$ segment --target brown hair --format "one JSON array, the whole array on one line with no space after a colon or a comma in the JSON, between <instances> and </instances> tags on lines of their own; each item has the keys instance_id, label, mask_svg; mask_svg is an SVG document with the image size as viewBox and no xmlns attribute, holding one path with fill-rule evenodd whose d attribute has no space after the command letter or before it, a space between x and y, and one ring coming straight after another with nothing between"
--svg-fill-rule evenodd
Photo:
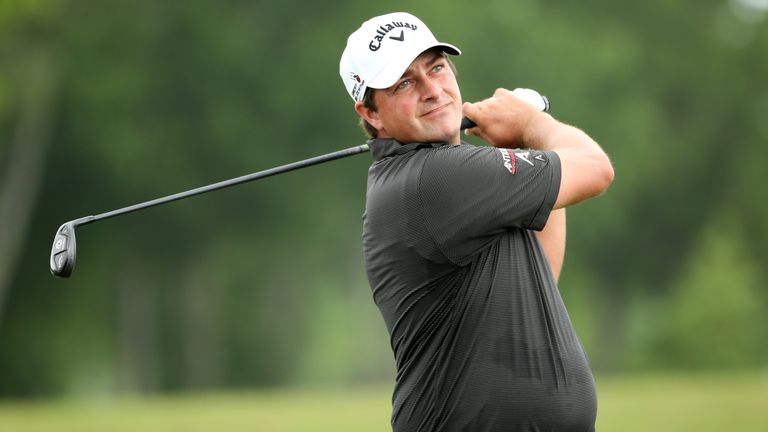
<instances>
[{"instance_id":1,"label":"brown hair","mask_svg":"<svg viewBox=\"0 0 768 432\"><path fill-rule=\"evenodd\" d=\"M362 101L363 107L376 112L378 108L377 108L374 96L376 89L371 88L367 88L364 94ZM374 127L361 116L359 120L359 125L370 139L377 138L378 130ZM450 58L444 51L441 54L447 62L454 75L457 75L457 70L455 65Z\"/></svg>"}]
</instances>

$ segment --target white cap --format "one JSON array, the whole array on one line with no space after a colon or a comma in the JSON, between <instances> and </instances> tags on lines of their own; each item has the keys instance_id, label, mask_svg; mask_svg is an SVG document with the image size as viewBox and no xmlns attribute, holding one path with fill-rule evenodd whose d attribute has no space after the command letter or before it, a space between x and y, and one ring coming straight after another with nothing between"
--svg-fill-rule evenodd
<instances>
[{"instance_id":1,"label":"white cap","mask_svg":"<svg viewBox=\"0 0 768 432\"><path fill-rule=\"evenodd\" d=\"M360 28L350 35L340 61L340 74L348 92L355 102L362 100L367 88L384 89L395 84L416 57L430 48L439 47L445 52L454 55L460 55L461 51L453 45L439 42L423 22L411 14L403 12L396 12L372 18L362 24Z\"/></svg>"}]
</instances>

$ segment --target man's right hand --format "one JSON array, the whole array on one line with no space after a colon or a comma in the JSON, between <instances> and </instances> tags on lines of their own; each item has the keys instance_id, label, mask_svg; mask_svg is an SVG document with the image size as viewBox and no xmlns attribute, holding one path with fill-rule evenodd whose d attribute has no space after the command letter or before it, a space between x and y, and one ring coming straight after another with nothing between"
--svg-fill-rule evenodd
<instances>
[{"instance_id":1,"label":"man's right hand","mask_svg":"<svg viewBox=\"0 0 768 432\"><path fill-rule=\"evenodd\" d=\"M477 136L481 139L496 147L516 148L529 146L526 142L529 128L531 128L533 120L544 121L547 117L552 121L551 116L542 112L546 107L537 107L531 101L527 101L523 98L516 96L514 92L522 92L526 89L517 89L513 92L499 87L492 97L476 103L464 103L463 108L464 115L471 119L477 126L465 130L468 135ZM542 97L542 104L545 103Z\"/></svg>"}]
</instances>

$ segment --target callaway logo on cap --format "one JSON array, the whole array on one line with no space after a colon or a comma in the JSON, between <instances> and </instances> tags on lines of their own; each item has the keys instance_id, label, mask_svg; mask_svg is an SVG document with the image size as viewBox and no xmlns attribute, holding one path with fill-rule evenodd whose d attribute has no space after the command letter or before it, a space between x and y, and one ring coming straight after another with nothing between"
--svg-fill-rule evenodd
<instances>
[{"instance_id":1,"label":"callaway logo on cap","mask_svg":"<svg viewBox=\"0 0 768 432\"><path fill-rule=\"evenodd\" d=\"M415 58L430 48L439 47L448 54L460 55L461 51L453 45L439 42L421 20L409 13L398 12L375 17L363 23L361 27L350 35L340 61L340 75L348 92L355 102L362 100L367 88L383 89L394 85Z\"/></svg>"}]
</instances>

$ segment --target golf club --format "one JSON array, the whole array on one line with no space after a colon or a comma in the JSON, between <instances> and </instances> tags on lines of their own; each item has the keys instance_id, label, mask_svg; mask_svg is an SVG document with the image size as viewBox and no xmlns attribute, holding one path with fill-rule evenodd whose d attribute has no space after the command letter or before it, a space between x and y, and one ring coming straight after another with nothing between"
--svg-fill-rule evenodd
<instances>
[{"instance_id":1,"label":"golf club","mask_svg":"<svg viewBox=\"0 0 768 432\"><path fill-rule=\"evenodd\" d=\"M56 233L51 250L50 261L50 270L53 275L65 278L70 276L74 268L76 257L76 240L75 231L76 227L125 214L217 190L287 172L362 153L369 151L368 143L323 155L272 168L262 171L223 181L126 207L99 214L82 217L62 224Z\"/></svg>"},{"instance_id":2,"label":"golf club","mask_svg":"<svg viewBox=\"0 0 768 432\"><path fill-rule=\"evenodd\" d=\"M295 162L193 189L122 208L99 214L87 216L66 222L60 226L55 235L51 250L49 266L52 274L59 277L66 278L70 276L74 268L76 259L76 242L75 229L79 226L85 225L102 220L194 196L287 172L335 160L369 151L369 144L363 144L323 155ZM549 111L549 102L546 97L533 90L527 89L515 89L512 93L541 110ZM477 125L466 117L461 122L461 129L470 128Z\"/></svg>"}]
</instances>

